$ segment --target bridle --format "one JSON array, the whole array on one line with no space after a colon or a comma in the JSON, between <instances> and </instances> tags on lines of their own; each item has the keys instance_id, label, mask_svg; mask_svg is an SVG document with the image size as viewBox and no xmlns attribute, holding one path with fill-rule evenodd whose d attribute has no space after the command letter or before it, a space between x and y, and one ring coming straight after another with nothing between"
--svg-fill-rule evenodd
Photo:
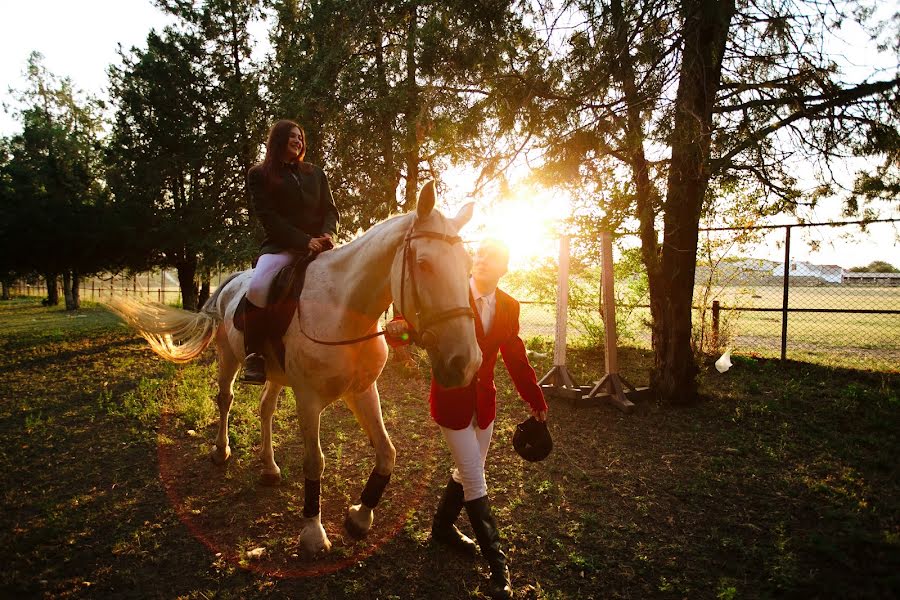
<instances>
[{"instance_id":1,"label":"bridle","mask_svg":"<svg viewBox=\"0 0 900 600\"><path fill-rule=\"evenodd\" d=\"M416 317L421 331L417 331L409 323L409 335L413 342L426 349L436 346L437 336L430 328L436 325L458 317L467 317L474 320L474 313L470 306L452 308L433 314L424 314L420 311L421 305L415 278L415 271L411 264L408 270L412 297L416 308ZM438 240L452 245L463 242L458 235L452 236L431 231L414 232L415 220L406 235L403 256L402 274L407 274L407 264L412 240L425 238ZM403 316L407 315L404 305L406 277L401 275L400 311Z\"/></svg>"},{"instance_id":2,"label":"bridle","mask_svg":"<svg viewBox=\"0 0 900 600\"><path fill-rule=\"evenodd\" d=\"M439 324L458 317L466 317L474 320L474 313L470 306L450 308L433 314L428 314L421 312L421 305L415 275L415 270L409 260L409 256L412 251L411 244L414 239L433 239L445 242L452 246L458 243L462 243L462 239L457 235L449 235L432 231L415 231L415 219L404 237L404 246L402 258L399 307L402 315L407 315L404 303L407 274L410 281L410 288L415 309L416 319L419 325L418 332L407 319L410 338L412 342L426 349L434 347L437 343L437 336L431 328ZM305 333L301 326L301 331L305 337L318 344L334 346L339 345L347 345L361 342L386 334L384 330L356 338L338 341L325 341L314 338Z\"/></svg>"}]
</instances>

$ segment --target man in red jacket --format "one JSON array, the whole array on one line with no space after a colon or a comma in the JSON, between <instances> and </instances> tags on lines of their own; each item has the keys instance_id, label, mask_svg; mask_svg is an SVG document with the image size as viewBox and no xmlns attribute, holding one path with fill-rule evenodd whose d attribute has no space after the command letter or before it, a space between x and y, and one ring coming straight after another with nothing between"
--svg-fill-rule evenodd
<instances>
[{"instance_id":1,"label":"man in red jacket","mask_svg":"<svg viewBox=\"0 0 900 600\"><path fill-rule=\"evenodd\" d=\"M437 508L432 527L432 539L468 553L475 551L475 543L456 528L455 523L464 506L479 546L491 569L490 592L494 598L512 598L509 572L496 523L492 515L488 498L484 467L491 439L496 410L495 364L499 352L520 396L530 406L532 414L538 421L546 421L548 408L534 372L528 361L524 344L519 335L519 303L497 287L500 278L508 271L509 249L500 242L490 240L482 243L476 252L470 280L470 302L476 315L476 336L483 355L482 365L470 384L463 388L445 389L432 378L430 396L431 416L440 427L453 459L455 467ZM393 346L406 330L405 321L396 320L387 325L389 340Z\"/></svg>"}]
</instances>

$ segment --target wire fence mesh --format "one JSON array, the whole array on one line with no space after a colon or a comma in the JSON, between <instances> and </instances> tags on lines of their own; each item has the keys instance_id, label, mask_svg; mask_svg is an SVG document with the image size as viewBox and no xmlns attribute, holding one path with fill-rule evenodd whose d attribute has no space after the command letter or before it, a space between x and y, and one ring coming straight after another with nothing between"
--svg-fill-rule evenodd
<instances>
[{"instance_id":1,"label":"wire fence mesh","mask_svg":"<svg viewBox=\"0 0 900 600\"><path fill-rule=\"evenodd\" d=\"M710 355L730 347L737 354L790 359L844 367L892 371L900 370L900 273L857 272L849 269L864 266L874 254L867 247L877 248L883 262L899 266L897 221L858 225L784 226L739 230L707 230L701 234L694 299L695 346ZM619 345L650 349L650 315L645 273L636 258L637 238L623 234L616 241L616 310ZM538 338L552 346L556 319L556 261L547 261L511 272L500 284L521 301L520 332L524 339ZM602 345L604 332L599 310L600 289L599 264L589 258L579 257L569 276L568 346ZM101 301L113 295L133 295L174 305L182 300L175 270L159 270L140 274L98 276L81 279L81 300ZM12 294L45 296L47 292L43 281L17 281L12 288ZM231 272L217 269L211 276L211 286L214 290Z\"/></svg>"},{"instance_id":2,"label":"wire fence mesh","mask_svg":"<svg viewBox=\"0 0 900 600\"><path fill-rule=\"evenodd\" d=\"M900 267L897 220L864 224L791 225L735 230L707 230L702 232L695 280L694 307L694 345L710 355L731 348L735 354L791 359L843 367L890 371L900 370L900 273L853 272L875 260ZM651 348L649 299L642 281L647 278L638 261L625 259L638 243L634 236L618 237L616 275L617 321L620 345ZM603 327L599 317L600 281L594 264L588 264L569 278L570 294L568 345L602 344ZM547 293L535 295L527 273L510 274L522 305L521 328L524 337L553 337L556 297ZM625 262L630 268L618 268Z\"/></svg>"}]
</instances>

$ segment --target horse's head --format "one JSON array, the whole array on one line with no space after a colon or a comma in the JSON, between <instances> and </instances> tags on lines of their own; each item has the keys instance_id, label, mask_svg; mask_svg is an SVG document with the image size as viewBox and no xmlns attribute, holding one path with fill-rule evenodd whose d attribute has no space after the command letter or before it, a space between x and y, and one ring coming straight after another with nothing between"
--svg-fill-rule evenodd
<instances>
[{"instance_id":1,"label":"horse's head","mask_svg":"<svg viewBox=\"0 0 900 600\"><path fill-rule=\"evenodd\" d=\"M474 316L470 308L468 274L472 261L461 242L457 232L471 219L473 207L471 203L464 206L454 218L447 218L434 208L435 202L434 182L428 182L420 192L417 209L401 247L394 259L391 278L392 293L405 317L415 330L417 341L429 354L435 379L442 387L458 387L468 385L480 365L482 357L475 335Z\"/></svg>"}]
</instances>

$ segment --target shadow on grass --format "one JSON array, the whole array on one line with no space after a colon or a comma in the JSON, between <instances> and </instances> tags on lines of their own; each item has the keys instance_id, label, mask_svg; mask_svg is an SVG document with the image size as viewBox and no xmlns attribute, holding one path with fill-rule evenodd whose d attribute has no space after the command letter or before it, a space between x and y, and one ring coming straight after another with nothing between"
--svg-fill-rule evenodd
<instances>
[{"instance_id":1,"label":"shadow on grass","mask_svg":"<svg viewBox=\"0 0 900 600\"><path fill-rule=\"evenodd\" d=\"M9 355L0 359L10 376L0 379L0 488L4 497L0 523L0 595L74 597L186 597L448 598L483 597L486 564L450 556L426 540L432 512L451 465L427 409L427 365L412 379L391 364L379 383L386 423L398 450L398 465L368 540L345 540L340 525L346 505L355 501L372 464L372 451L345 405L330 407L322 417L322 442L326 457L322 515L336 549L317 562L294 557L302 503L302 444L291 401L283 398L276 419L276 456L286 477L280 489L257 487L257 423L253 393L239 390L233 425L234 462L225 469L213 467L204 456L216 430L207 421L191 436L173 398L199 388L197 403L214 395L208 369L171 368L121 340L120 330L110 325L103 335L64 333L80 351L56 353L54 360L11 366ZM523 463L510 447L513 428L527 413L502 369L498 369L499 406L487 475L492 501L508 551L517 598L883 598L900 596L900 492L897 376L740 357L725 375L704 368L701 380L706 402L678 411L646 403L630 417L604 406L577 409L551 401L550 424L555 450L542 464ZM168 422L157 416L150 424L129 413L112 411L110 402L134 392L147 377ZM647 354L625 348L620 355L623 373L635 384L644 384L651 360ZM602 354L572 350L569 361L576 376L586 381L602 375ZM243 552L258 545L267 548L266 560L248 563ZM28 329L2 313L0 331ZM550 368L550 359L537 359L538 376Z\"/></svg>"}]
</instances>

